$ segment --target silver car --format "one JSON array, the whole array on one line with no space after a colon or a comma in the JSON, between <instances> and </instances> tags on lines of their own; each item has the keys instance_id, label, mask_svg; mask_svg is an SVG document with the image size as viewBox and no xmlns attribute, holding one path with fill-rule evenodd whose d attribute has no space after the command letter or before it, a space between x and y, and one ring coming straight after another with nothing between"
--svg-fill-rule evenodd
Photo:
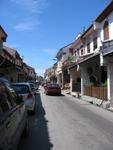
<instances>
[{"instance_id":1,"label":"silver car","mask_svg":"<svg viewBox=\"0 0 113 150\"><path fill-rule=\"evenodd\" d=\"M25 106L21 99L15 92L11 86L8 81L1 79L0 80L0 150L15 150L17 147L22 134L23 132L25 136L26 134L27 136L28 124L28 120L26 111Z\"/></svg>"},{"instance_id":2,"label":"silver car","mask_svg":"<svg viewBox=\"0 0 113 150\"><path fill-rule=\"evenodd\" d=\"M25 82L20 82L22 83L13 83L12 85L14 89L19 96L22 96L22 98L26 106L26 109L29 111L35 112L35 104L36 100L35 102L35 96L31 88L30 84Z\"/></svg>"}]
</instances>

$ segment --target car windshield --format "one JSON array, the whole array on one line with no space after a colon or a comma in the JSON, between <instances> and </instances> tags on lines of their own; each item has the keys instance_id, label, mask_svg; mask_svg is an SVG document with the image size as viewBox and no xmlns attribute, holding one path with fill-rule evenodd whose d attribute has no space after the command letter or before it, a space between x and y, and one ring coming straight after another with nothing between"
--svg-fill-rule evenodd
<instances>
[{"instance_id":1,"label":"car windshield","mask_svg":"<svg viewBox=\"0 0 113 150\"><path fill-rule=\"evenodd\" d=\"M24 94L29 93L29 87L26 85L13 85L13 87L18 94Z\"/></svg>"}]
</instances>

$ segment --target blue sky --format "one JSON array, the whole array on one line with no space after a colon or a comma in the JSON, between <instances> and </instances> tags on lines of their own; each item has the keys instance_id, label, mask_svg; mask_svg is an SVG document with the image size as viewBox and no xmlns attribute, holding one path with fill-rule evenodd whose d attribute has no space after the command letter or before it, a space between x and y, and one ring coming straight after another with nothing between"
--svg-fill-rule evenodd
<instances>
[{"instance_id":1,"label":"blue sky","mask_svg":"<svg viewBox=\"0 0 113 150\"><path fill-rule=\"evenodd\" d=\"M55 0L0 0L0 23L7 33L8 35L7 41L6 43L9 47L16 48L20 55L24 57L24 61L29 65L35 68L38 75L43 75L46 68L51 67L55 63L54 59L56 54L58 50L64 46L69 44L69 43L73 42L77 34L82 31L84 27L87 28L105 7L109 4L110 0Z\"/></svg>"}]
</instances>

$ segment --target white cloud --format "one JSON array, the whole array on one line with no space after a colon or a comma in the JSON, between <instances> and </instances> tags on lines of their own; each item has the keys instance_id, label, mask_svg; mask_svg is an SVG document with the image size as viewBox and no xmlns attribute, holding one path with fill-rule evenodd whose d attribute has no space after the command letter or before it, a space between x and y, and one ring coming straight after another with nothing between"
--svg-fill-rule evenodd
<instances>
[{"instance_id":1,"label":"white cloud","mask_svg":"<svg viewBox=\"0 0 113 150\"><path fill-rule=\"evenodd\" d=\"M20 20L20 22L15 25L14 28L17 31L31 31L38 27L39 27L40 23L39 19L38 18L39 14L40 15L41 12L42 14L45 8L48 4L47 3L48 0L9 0L16 9L17 7L18 12L19 10L21 15L21 13L25 14L24 13L26 14L27 17L25 18L26 17L22 18L26 15L24 15L22 16L21 17L21 21L20 19L19 17L18 20ZM36 14L38 15L35 15Z\"/></svg>"},{"instance_id":2,"label":"white cloud","mask_svg":"<svg viewBox=\"0 0 113 150\"><path fill-rule=\"evenodd\" d=\"M31 31L35 29L36 27L37 29L40 23L39 22L35 23L37 22L28 21L24 22L26 21L22 22L21 22L14 26L14 29L17 31Z\"/></svg>"},{"instance_id":3,"label":"white cloud","mask_svg":"<svg viewBox=\"0 0 113 150\"><path fill-rule=\"evenodd\" d=\"M47 3L47 0L10 0L12 3L17 5L21 7L19 8L21 8L25 10L27 10L33 13L42 13L42 10L46 7Z\"/></svg>"}]
</instances>

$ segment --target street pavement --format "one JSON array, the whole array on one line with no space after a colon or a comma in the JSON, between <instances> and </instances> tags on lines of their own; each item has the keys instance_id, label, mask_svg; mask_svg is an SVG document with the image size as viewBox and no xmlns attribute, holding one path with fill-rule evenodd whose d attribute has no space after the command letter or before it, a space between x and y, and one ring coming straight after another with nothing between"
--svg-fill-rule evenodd
<instances>
[{"instance_id":1,"label":"street pavement","mask_svg":"<svg viewBox=\"0 0 113 150\"><path fill-rule=\"evenodd\" d=\"M29 136L25 139L21 140L19 145L18 150L113 150L113 112L110 112L104 109L98 107L76 98L69 95L53 96L45 95L42 88L41 88L37 94L36 99L36 114L34 115L30 115L29 118Z\"/></svg>"}]
</instances>

